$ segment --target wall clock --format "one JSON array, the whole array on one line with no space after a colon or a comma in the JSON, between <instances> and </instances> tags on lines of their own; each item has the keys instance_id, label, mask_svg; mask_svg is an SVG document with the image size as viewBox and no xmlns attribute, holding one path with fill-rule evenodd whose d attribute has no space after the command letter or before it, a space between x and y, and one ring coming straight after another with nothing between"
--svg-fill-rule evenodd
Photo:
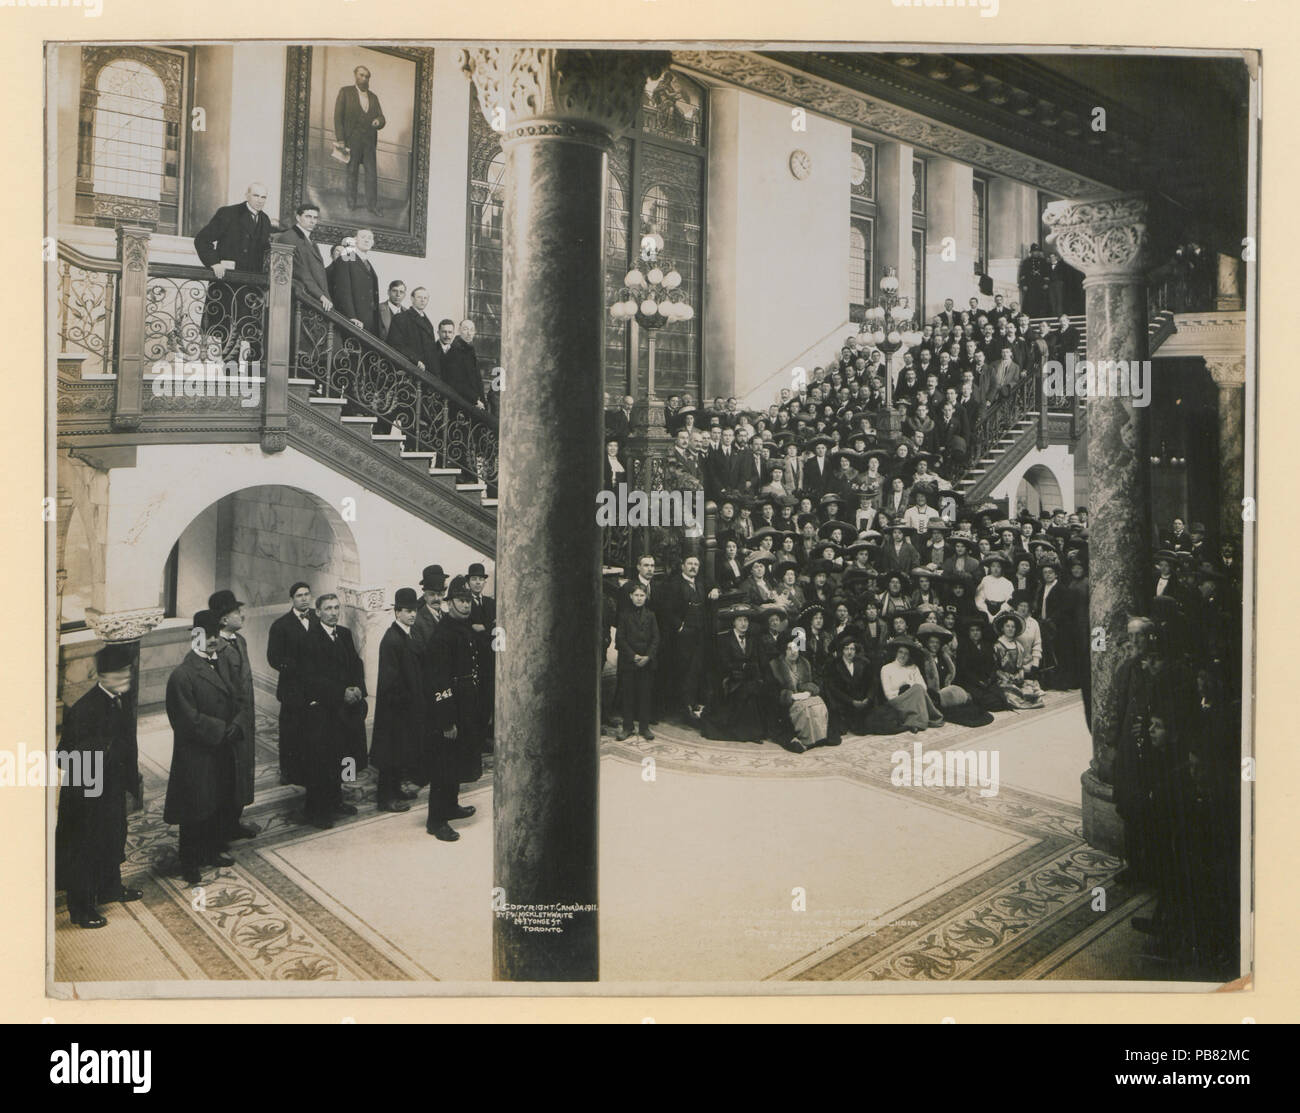
<instances>
[{"instance_id":1,"label":"wall clock","mask_svg":"<svg viewBox=\"0 0 1300 1113\"><path fill-rule=\"evenodd\" d=\"M797 180L803 180L809 177L812 167L811 158L807 152L801 149L796 149L791 154L789 160L789 167L792 174Z\"/></svg>"}]
</instances>

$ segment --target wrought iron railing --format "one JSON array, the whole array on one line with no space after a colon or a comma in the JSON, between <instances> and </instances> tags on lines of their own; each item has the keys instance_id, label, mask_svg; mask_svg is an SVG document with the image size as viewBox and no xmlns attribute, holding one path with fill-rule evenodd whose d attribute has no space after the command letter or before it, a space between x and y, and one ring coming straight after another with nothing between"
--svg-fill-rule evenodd
<instances>
[{"instance_id":1,"label":"wrought iron railing","mask_svg":"<svg viewBox=\"0 0 1300 1113\"><path fill-rule=\"evenodd\" d=\"M216 361L261 360L266 324L267 276L263 273L231 271L218 281L208 267L152 263L149 268L145 296L144 319L144 357L147 362L170 361L179 355L183 360Z\"/></svg>"},{"instance_id":2,"label":"wrought iron railing","mask_svg":"<svg viewBox=\"0 0 1300 1113\"><path fill-rule=\"evenodd\" d=\"M111 373L115 366L117 299L121 265L117 259L100 259L85 255L60 242L57 254L57 312L60 353L80 353L84 355L83 371L95 374Z\"/></svg>"},{"instance_id":3,"label":"wrought iron railing","mask_svg":"<svg viewBox=\"0 0 1300 1113\"><path fill-rule=\"evenodd\" d=\"M974 430L968 448L970 465L974 468L979 467L979 462L995 452L1003 438L1018 426L1030 410L1035 409L1040 392L1041 376L1026 372L1000 397L994 401L981 417Z\"/></svg>"},{"instance_id":4,"label":"wrought iron railing","mask_svg":"<svg viewBox=\"0 0 1300 1113\"><path fill-rule=\"evenodd\" d=\"M307 296L295 295L291 367L293 377L315 380L317 396L344 399L361 414L376 417L388 427L403 434L409 451L433 452L435 466L458 468L493 489L497 483L499 456L497 417L468 401L382 341Z\"/></svg>"}]
</instances>

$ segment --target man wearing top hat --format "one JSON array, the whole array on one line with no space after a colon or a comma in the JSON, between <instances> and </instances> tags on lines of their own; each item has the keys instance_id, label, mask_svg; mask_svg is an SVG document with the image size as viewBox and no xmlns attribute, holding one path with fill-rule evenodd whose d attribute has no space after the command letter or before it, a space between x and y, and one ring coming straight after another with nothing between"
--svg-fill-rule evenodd
<instances>
[{"instance_id":1,"label":"man wearing top hat","mask_svg":"<svg viewBox=\"0 0 1300 1113\"><path fill-rule=\"evenodd\" d=\"M56 887L66 890L71 922L81 928L100 928L108 922L98 907L101 902L141 900L143 892L122 886L120 867L125 858L128 807L126 797L132 795L136 808L142 806L142 781L137 765L135 702L131 689L132 652L127 646L108 644L94 656L98 682L65 711L58 748L59 754L78 754L82 772L99 770L97 785L87 775L68 779L59 788L56 833Z\"/></svg>"},{"instance_id":2,"label":"man wearing top hat","mask_svg":"<svg viewBox=\"0 0 1300 1113\"><path fill-rule=\"evenodd\" d=\"M254 800L255 729L254 690L250 656L247 643L240 631L244 621L244 603L236 599L233 591L222 589L209 596L209 609L217 616L220 626L216 644L218 672L235 694L238 707L237 721L243 734L234 747L236 770L236 800L223 820L221 835L228 840L254 837L260 830L257 826L241 822L241 812Z\"/></svg>"},{"instance_id":3,"label":"man wearing top hat","mask_svg":"<svg viewBox=\"0 0 1300 1113\"><path fill-rule=\"evenodd\" d=\"M431 565L424 568L420 584L423 595L422 605L418 609L416 618L412 629L413 644L417 652L423 656L427 645L433 633L445 615L443 607L443 595L446 589L447 577L440 565Z\"/></svg>"},{"instance_id":4,"label":"man wearing top hat","mask_svg":"<svg viewBox=\"0 0 1300 1113\"><path fill-rule=\"evenodd\" d=\"M394 621L380 640L375 714L371 743L370 759L378 774L377 804L381 811L406 812L417 793L402 789L403 778L418 784L425 784L426 742L427 732L425 694L420 657L413 644L413 632L420 601L413 588L400 588L393 601Z\"/></svg>"},{"instance_id":5,"label":"man wearing top hat","mask_svg":"<svg viewBox=\"0 0 1300 1113\"><path fill-rule=\"evenodd\" d=\"M312 605L313 595L309 584L299 581L290 587L291 611L276 619L268 633L267 662L278 674L276 696L280 704L279 723L280 784L303 784L303 740L305 735L307 702L305 661L309 636L318 620Z\"/></svg>"},{"instance_id":6,"label":"man wearing top hat","mask_svg":"<svg viewBox=\"0 0 1300 1113\"><path fill-rule=\"evenodd\" d=\"M481 744L486 722L481 689L482 666L477 643L469 621L473 597L466 577L456 576L447 589L448 610L434 628L425 650L426 675L432 684L428 691L430 723L429 738L431 779L426 831L442 841L456 841L460 837L448 821L473 816L475 807L458 805L458 785L475 781L482 776Z\"/></svg>"},{"instance_id":7,"label":"man wearing top hat","mask_svg":"<svg viewBox=\"0 0 1300 1113\"><path fill-rule=\"evenodd\" d=\"M344 758L352 758L358 771L366 766L365 737L366 690L363 665L349 629L339 624L341 605L338 596L329 592L318 597L316 603L319 622L310 635L308 646L308 690L304 818L308 823L321 829L333 828L335 818L357 814L357 807L342 801L341 781Z\"/></svg>"},{"instance_id":8,"label":"man wearing top hat","mask_svg":"<svg viewBox=\"0 0 1300 1113\"><path fill-rule=\"evenodd\" d=\"M173 746L164 811L165 823L179 825L179 856L185 882L192 885L200 884L204 865L228 866L234 863L225 853L224 828L238 802L235 749L243 739L238 695L225 680L218 665L219 618L207 608L194 614L190 651L169 676L166 689L166 713L173 732Z\"/></svg>"}]
</instances>

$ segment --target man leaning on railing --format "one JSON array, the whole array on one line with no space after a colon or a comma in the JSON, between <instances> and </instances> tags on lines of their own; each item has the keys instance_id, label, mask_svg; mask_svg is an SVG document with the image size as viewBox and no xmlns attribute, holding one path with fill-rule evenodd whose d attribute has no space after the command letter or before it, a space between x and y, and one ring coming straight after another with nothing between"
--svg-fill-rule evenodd
<instances>
[{"instance_id":1,"label":"man leaning on railing","mask_svg":"<svg viewBox=\"0 0 1300 1113\"><path fill-rule=\"evenodd\" d=\"M333 303L329 296L325 267L319 248L313 241L311 237L319 221L320 213L319 206L312 203L302 203L295 210L296 223L294 228L275 237L277 242L292 244L294 251L293 282L295 291L318 301L325 310L333 310Z\"/></svg>"}]
</instances>

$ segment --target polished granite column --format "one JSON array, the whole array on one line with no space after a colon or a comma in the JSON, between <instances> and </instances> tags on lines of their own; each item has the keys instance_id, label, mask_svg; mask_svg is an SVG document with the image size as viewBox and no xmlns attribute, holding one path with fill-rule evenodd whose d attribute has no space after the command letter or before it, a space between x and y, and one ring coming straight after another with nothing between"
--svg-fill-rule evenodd
<instances>
[{"instance_id":1,"label":"polished granite column","mask_svg":"<svg viewBox=\"0 0 1300 1113\"><path fill-rule=\"evenodd\" d=\"M1115 807L1107 740L1113 737L1119 714L1115 684L1119 667L1128 654L1127 619L1147 612L1150 593L1151 516L1147 408L1134 406L1129 396L1100 396L1087 398L1090 613L1088 617L1089 644L1104 630L1104 646L1090 651L1092 762L1082 776L1083 832L1090 844L1109 853L1123 852L1123 829ZM1044 214L1062 258L1083 272L1086 297L1087 356L1091 362L1148 359L1148 324L1145 270L1148 264L1147 205L1142 196L1128 195L1108 199L1053 202Z\"/></svg>"},{"instance_id":2,"label":"polished granite column","mask_svg":"<svg viewBox=\"0 0 1300 1113\"><path fill-rule=\"evenodd\" d=\"M505 643L497 663L496 742L494 780L494 979L505 981L587 981L599 978L597 914L599 693L601 536L595 515L603 449L603 211L606 153L617 135L632 125L648 78L661 74L669 58L662 53L495 47L461 51L462 68L473 78L486 119L500 133L506 166L504 187L502 389L496 597Z\"/></svg>"},{"instance_id":3,"label":"polished granite column","mask_svg":"<svg viewBox=\"0 0 1300 1113\"><path fill-rule=\"evenodd\" d=\"M1205 357L1207 367L1218 389L1218 437L1221 499L1217 535L1219 541L1239 540L1242 530L1242 502L1245 495L1245 355Z\"/></svg>"}]
</instances>

